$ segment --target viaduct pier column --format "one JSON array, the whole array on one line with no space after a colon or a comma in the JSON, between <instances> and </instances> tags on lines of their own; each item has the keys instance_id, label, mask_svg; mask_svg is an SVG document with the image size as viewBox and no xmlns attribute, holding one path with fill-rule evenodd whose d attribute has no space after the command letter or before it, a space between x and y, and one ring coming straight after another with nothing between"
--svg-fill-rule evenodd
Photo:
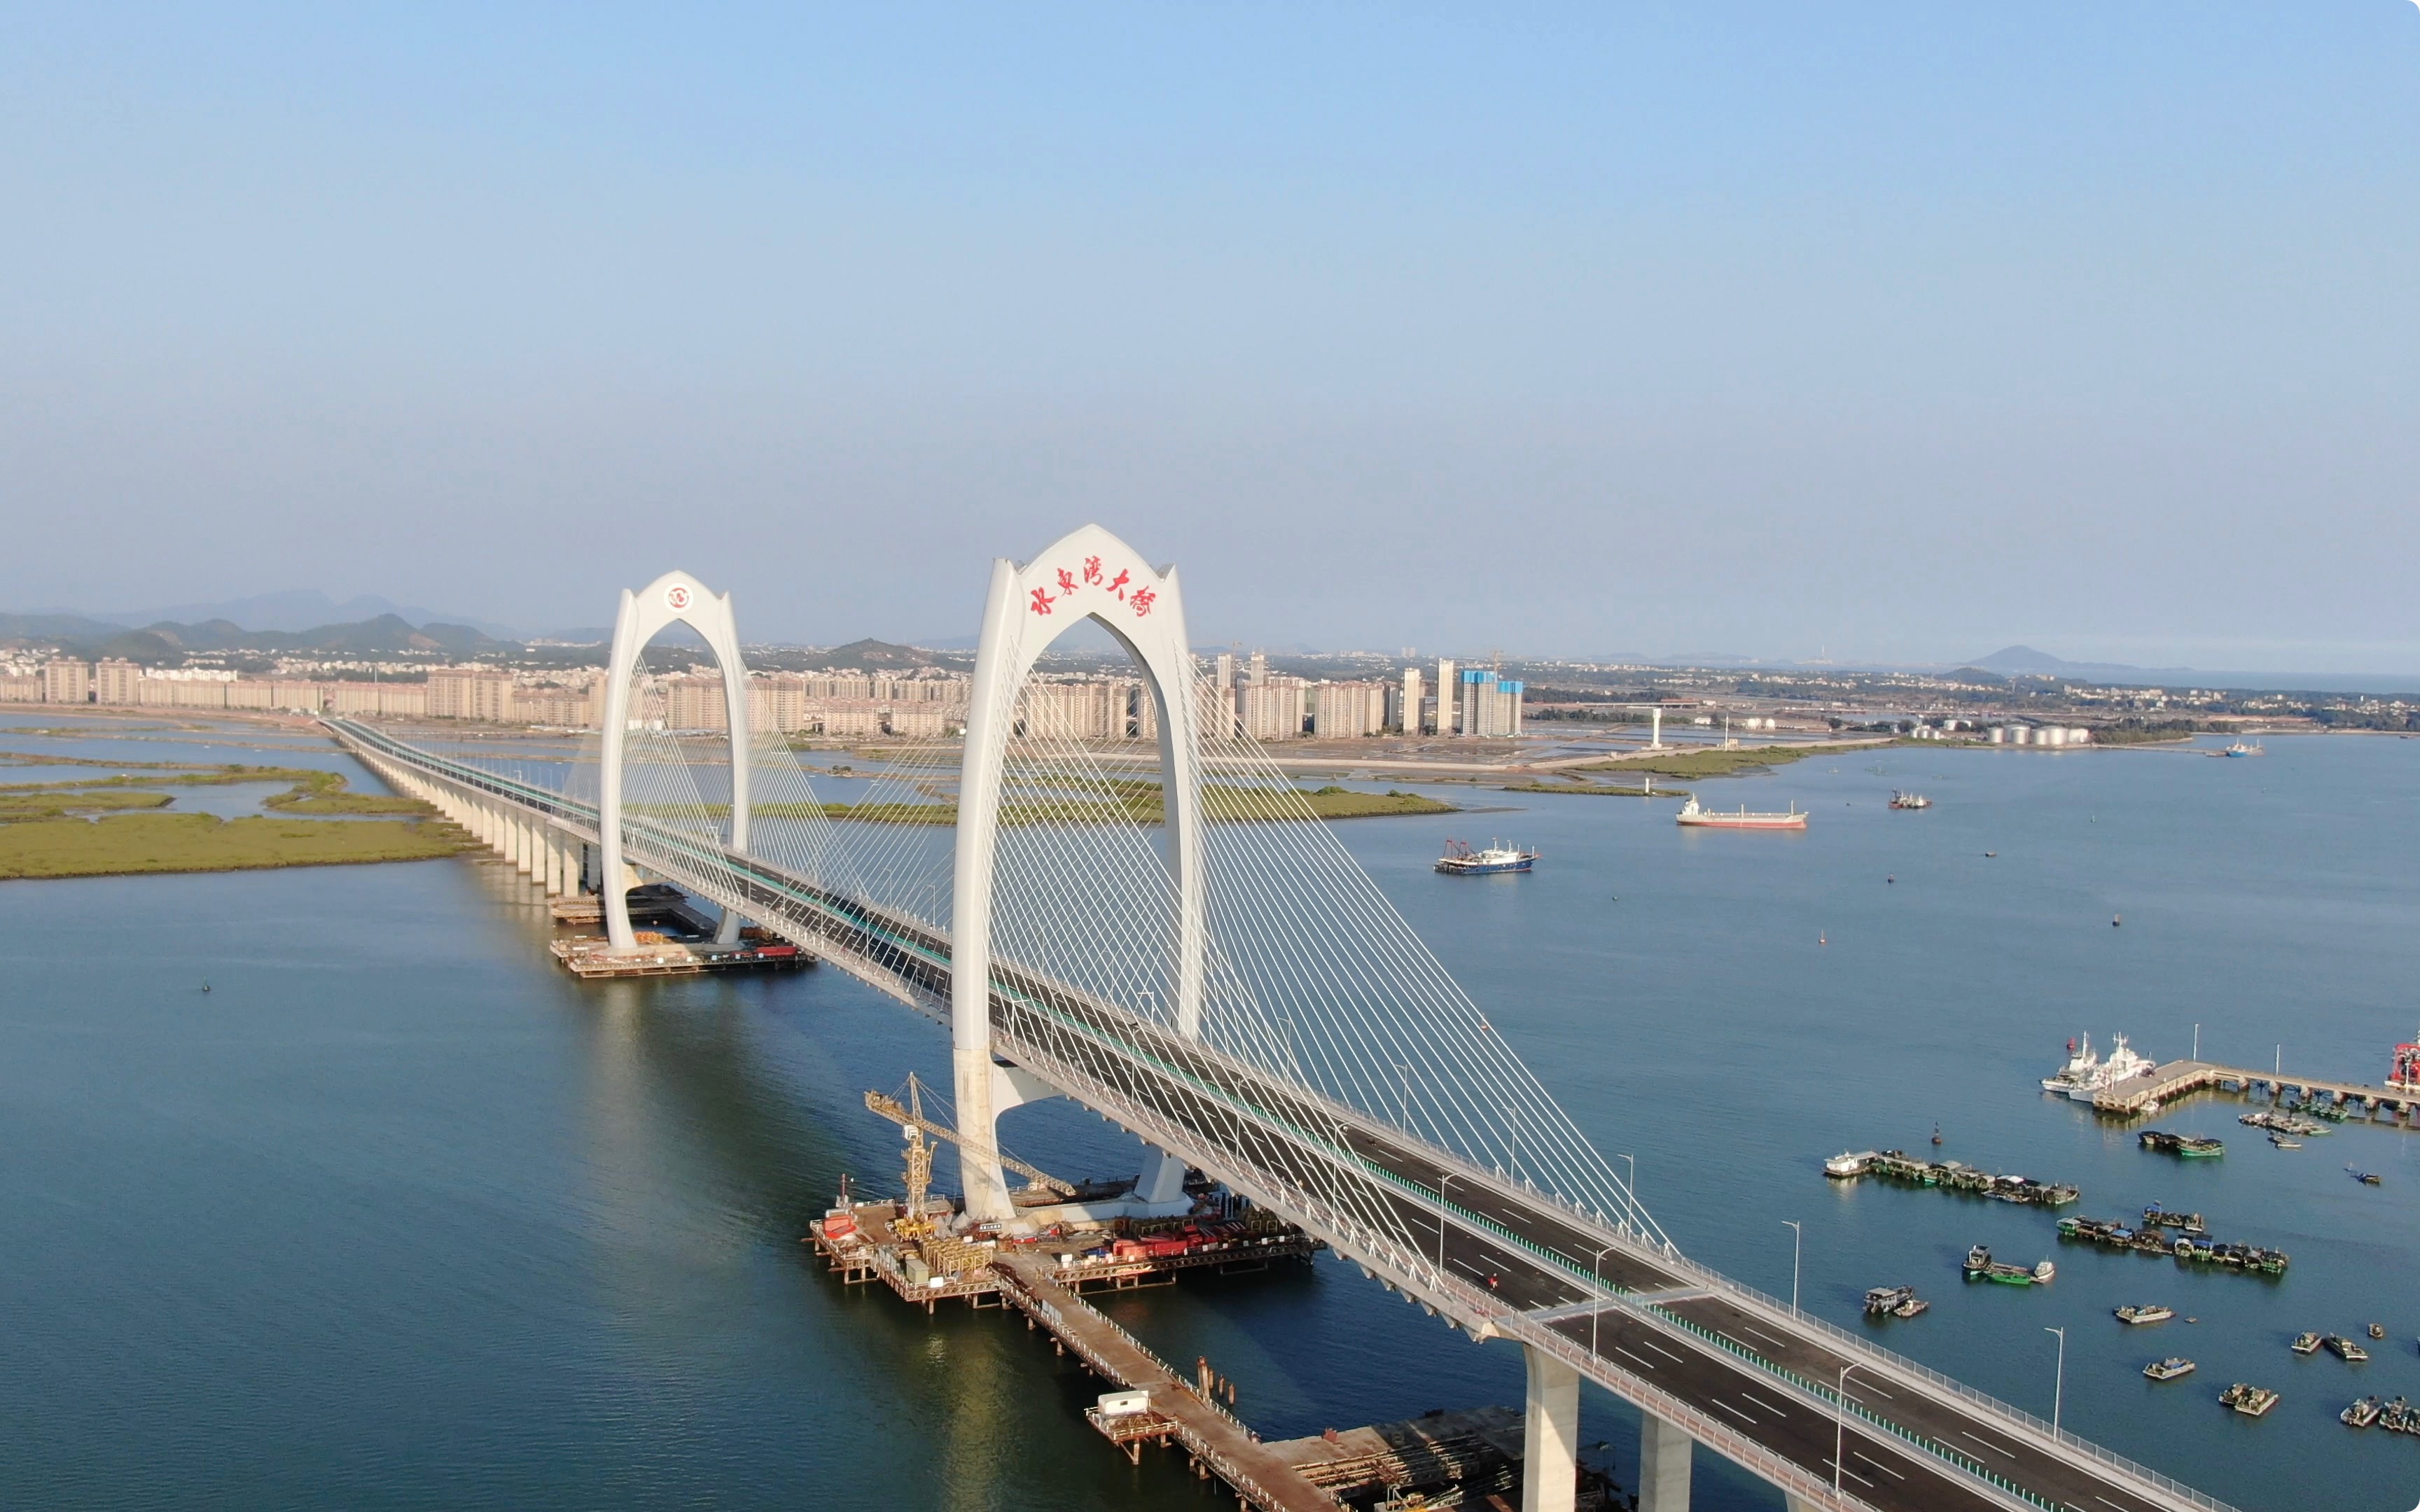
<instances>
[{"instance_id":1,"label":"viaduct pier column","mask_svg":"<svg viewBox=\"0 0 2420 1512\"><path fill-rule=\"evenodd\" d=\"M1522 1512L1573 1512L1575 1505L1580 1379L1575 1368L1538 1347L1526 1345L1527 1396L1525 1413Z\"/></svg>"},{"instance_id":2,"label":"viaduct pier column","mask_svg":"<svg viewBox=\"0 0 2420 1512\"><path fill-rule=\"evenodd\" d=\"M1642 1413L1637 1512L1685 1512L1689 1504L1694 1440L1677 1425L1650 1413Z\"/></svg>"}]
</instances>

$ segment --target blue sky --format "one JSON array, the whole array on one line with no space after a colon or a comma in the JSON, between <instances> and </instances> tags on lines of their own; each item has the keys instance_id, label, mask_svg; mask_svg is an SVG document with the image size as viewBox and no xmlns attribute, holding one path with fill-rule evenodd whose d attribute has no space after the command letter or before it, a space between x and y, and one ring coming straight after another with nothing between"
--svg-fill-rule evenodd
<instances>
[{"instance_id":1,"label":"blue sky","mask_svg":"<svg viewBox=\"0 0 2420 1512\"><path fill-rule=\"evenodd\" d=\"M811 639L965 634L993 555L1026 556L1088 517L1187 569L1196 639L1350 646L1955 660L2020 640L2070 656L2264 670L2420 671L2410 580L2420 522L2420 7L2405 0L2288 5L912 8L11 8L0 94L0 607L114 609L302 587L388 595L535 627L601 622L617 591L676 563L738 593L745 632Z\"/></svg>"}]
</instances>

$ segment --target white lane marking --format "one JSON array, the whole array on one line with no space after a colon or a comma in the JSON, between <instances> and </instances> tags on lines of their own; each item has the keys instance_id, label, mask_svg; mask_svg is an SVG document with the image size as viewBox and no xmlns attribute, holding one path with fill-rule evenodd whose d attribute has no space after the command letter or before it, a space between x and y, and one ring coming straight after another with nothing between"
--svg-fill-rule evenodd
<instances>
[{"instance_id":1,"label":"white lane marking","mask_svg":"<svg viewBox=\"0 0 2420 1512\"><path fill-rule=\"evenodd\" d=\"M1874 1483L1854 1472L1845 1470L1844 1466L1840 1468L1840 1473L1848 1479L1855 1481L1862 1485L1871 1487ZM1832 1460L1827 1457L1819 1464L1832 1464Z\"/></svg>"},{"instance_id":2,"label":"white lane marking","mask_svg":"<svg viewBox=\"0 0 2420 1512\"><path fill-rule=\"evenodd\" d=\"M2017 1458L2014 1452L1965 1430L1960 1430L1960 1436L1965 1438L2007 1458L2013 1459Z\"/></svg>"},{"instance_id":3,"label":"white lane marking","mask_svg":"<svg viewBox=\"0 0 2420 1512\"><path fill-rule=\"evenodd\" d=\"M1854 1456L1873 1469L1890 1476L1895 1479L1905 1479L1902 1473L1887 1465L1868 1456L1861 1450L1852 1451Z\"/></svg>"},{"instance_id":4,"label":"white lane marking","mask_svg":"<svg viewBox=\"0 0 2420 1512\"><path fill-rule=\"evenodd\" d=\"M1734 1407L1718 1397L1708 1397L1710 1403L1729 1412L1752 1427L1760 1427L1763 1426L1757 1418Z\"/></svg>"},{"instance_id":5,"label":"white lane marking","mask_svg":"<svg viewBox=\"0 0 2420 1512\"><path fill-rule=\"evenodd\" d=\"M1869 1381L1858 1379L1857 1384L1886 1399L1894 1399L1893 1395Z\"/></svg>"},{"instance_id":6,"label":"white lane marking","mask_svg":"<svg viewBox=\"0 0 2420 1512\"><path fill-rule=\"evenodd\" d=\"M1660 1367L1657 1362L1647 1360L1620 1345L1615 1345L1616 1351L1652 1370Z\"/></svg>"},{"instance_id":7,"label":"white lane marking","mask_svg":"<svg viewBox=\"0 0 2420 1512\"><path fill-rule=\"evenodd\" d=\"M2093 1498L2105 1505L2118 1508L2119 1512L2137 1512L2136 1508L2127 1504L2113 1502L2106 1498L2097 1495Z\"/></svg>"},{"instance_id":8,"label":"white lane marking","mask_svg":"<svg viewBox=\"0 0 2420 1512\"><path fill-rule=\"evenodd\" d=\"M1783 1414L1787 1410L1781 1406L1755 1396L1753 1393L1743 1388L1742 1394L1743 1398L1778 1415Z\"/></svg>"},{"instance_id":9,"label":"white lane marking","mask_svg":"<svg viewBox=\"0 0 2420 1512\"><path fill-rule=\"evenodd\" d=\"M1683 1357L1667 1350L1651 1338L1641 1338L1638 1342L1645 1348L1652 1350L1676 1364L1683 1363Z\"/></svg>"},{"instance_id":10,"label":"white lane marking","mask_svg":"<svg viewBox=\"0 0 2420 1512\"><path fill-rule=\"evenodd\" d=\"M1744 1323L1740 1325L1743 1332L1754 1335L1758 1337L1777 1348L1787 1348L1788 1341L1776 1337Z\"/></svg>"}]
</instances>

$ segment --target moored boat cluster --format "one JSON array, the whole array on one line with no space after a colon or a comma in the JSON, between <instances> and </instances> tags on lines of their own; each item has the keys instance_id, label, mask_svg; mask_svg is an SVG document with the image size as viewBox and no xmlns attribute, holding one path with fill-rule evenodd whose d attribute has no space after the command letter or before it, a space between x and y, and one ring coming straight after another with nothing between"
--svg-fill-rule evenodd
<instances>
[{"instance_id":1,"label":"moored boat cluster","mask_svg":"<svg viewBox=\"0 0 2420 1512\"><path fill-rule=\"evenodd\" d=\"M2339 1413L2340 1421L2350 1427L2365 1428L2375 1425L2390 1431L2420 1436L2420 1407L2415 1407L2400 1395L2388 1402L2373 1396L2357 1399Z\"/></svg>"},{"instance_id":2,"label":"moored boat cluster","mask_svg":"<svg viewBox=\"0 0 2420 1512\"><path fill-rule=\"evenodd\" d=\"M2040 1181L2021 1175L1999 1175L1955 1161L1936 1162L1920 1160L1897 1149L1846 1153L1825 1162L1825 1176L1838 1180L1869 1175L1901 1183L1971 1194L2011 1203L2055 1207L2077 1201L2080 1189L2064 1183Z\"/></svg>"},{"instance_id":3,"label":"moored boat cluster","mask_svg":"<svg viewBox=\"0 0 2420 1512\"><path fill-rule=\"evenodd\" d=\"M2180 1263L2195 1263L2274 1276L2284 1274L2290 1263L2290 1257L2284 1252L2259 1246L2222 1242L2185 1230L2173 1238L2149 1222L2140 1228L2128 1227L2121 1221L2072 1216L2060 1219L2058 1228L2060 1238L2152 1255L2172 1257Z\"/></svg>"}]
</instances>

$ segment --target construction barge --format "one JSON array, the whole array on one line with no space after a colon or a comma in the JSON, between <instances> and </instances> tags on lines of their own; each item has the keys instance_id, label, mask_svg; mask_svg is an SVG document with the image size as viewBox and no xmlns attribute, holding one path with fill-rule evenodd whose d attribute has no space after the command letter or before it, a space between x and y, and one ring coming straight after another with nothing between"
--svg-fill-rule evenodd
<instances>
[{"instance_id":1,"label":"construction barge","mask_svg":"<svg viewBox=\"0 0 2420 1512\"><path fill-rule=\"evenodd\" d=\"M1969 1194L2006 1202L2055 1208L2079 1200L2080 1189L2064 1183L2044 1182L2018 1175L1997 1175L1956 1161L1937 1162L1920 1160L1897 1149L1843 1153L1825 1162L1824 1174L1831 1180L1847 1180L1868 1176L1905 1184Z\"/></svg>"}]
</instances>

